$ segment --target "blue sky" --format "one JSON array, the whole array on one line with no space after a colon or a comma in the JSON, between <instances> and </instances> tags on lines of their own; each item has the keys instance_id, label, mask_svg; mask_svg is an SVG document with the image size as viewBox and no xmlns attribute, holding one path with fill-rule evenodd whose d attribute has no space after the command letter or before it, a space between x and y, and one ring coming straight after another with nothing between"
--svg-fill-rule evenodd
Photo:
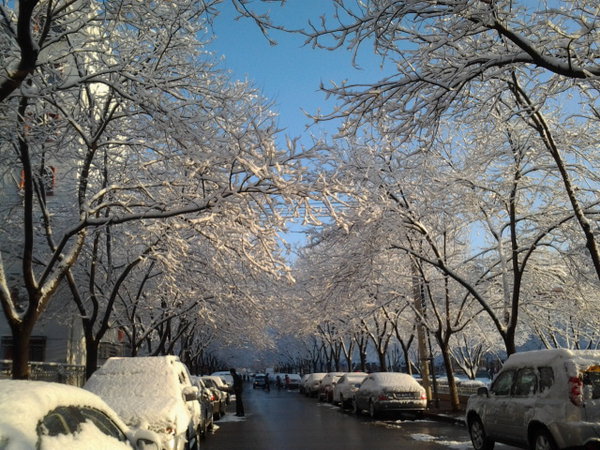
<instances>
[{"instance_id":1,"label":"blue sky","mask_svg":"<svg viewBox=\"0 0 600 450\"><path fill-rule=\"evenodd\" d=\"M232 76L237 79L249 79L268 98L275 102L274 109L280 113L280 127L285 128L288 135L294 137L306 134L305 127L310 121L301 110L313 113L319 110L326 112L333 108L334 100L325 101L325 94L318 90L321 81L328 86L332 80L338 83L346 79L357 81L377 80L383 77L380 67L380 58L373 54L370 47L365 46L358 61L363 70L352 67L352 53L342 48L333 52L304 46L304 38L299 35L292 35L275 31L271 35L279 44L272 47L253 21L246 19L234 20L237 14L230 2L226 1L220 5L221 12L214 24L215 40L211 47L216 53L225 57L224 66L232 71ZM250 3L249 7L268 9L274 21L296 28L305 27L309 18L316 22L324 12L330 19L332 11L329 1L317 0L288 0L283 8L277 3L266 4L257 1ZM308 131L318 136L323 130L331 134L335 132L335 124L320 124L318 128L312 128Z\"/></svg>"},{"instance_id":2,"label":"blue sky","mask_svg":"<svg viewBox=\"0 0 600 450\"><path fill-rule=\"evenodd\" d=\"M312 113L331 111L336 103L334 99L326 100L324 93L319 90L320 84L331 85L330 80L339 83L345 80L359 82L378 80L384 76L380 68L381 58L372 53L372 47L364 46L357 61L361 69L352 66L352 53L344 48L333 51L315 49L304 45L304 36L272 31L270 35L279 44L271 46L256 24L248 19L234 20L239 15L228 0L220 5L221 12L214 22L213 31L216 36L211 48L215 53L224 57L223 66L230 70L234 79L251 81L266 97L274 102L274 108L279 114L279 127L284 129L284 136L300 137L300 143L311 145L310 134L321 137L325 132L331 137L337 130L336 122L322 122L306 131L306 125L311 123L302 110ZM317 24L321 15L325 14L331 19L333 10L330 1L318 0L288 0L283 7L276 3L265 4L257 0L248 6L268 10L275 23L281 23L296 29L305 27L311 18ZM304 228L298 224L289 224L289 232L282 236L291 244L300 247L304 242Z\"/></svg>"}]
</instances>

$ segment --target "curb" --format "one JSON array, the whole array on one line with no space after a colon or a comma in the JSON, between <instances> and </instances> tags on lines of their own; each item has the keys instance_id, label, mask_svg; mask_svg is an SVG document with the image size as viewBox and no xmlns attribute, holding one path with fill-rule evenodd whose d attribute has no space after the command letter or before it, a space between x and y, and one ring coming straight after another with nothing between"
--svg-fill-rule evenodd
<instances>
[{"instance_id":1,"label":"curb","mask_svg":"<svg viewBox=\"0 0 600 450\"><path fill-rule=\"evenodd\" d=\"M424 411L422 416L433 420L442 422L451 423L457 425L465 426L465 421L464 417L458 417L441 413L437 413L428 411Z\"/></svg>"}]
</instances>

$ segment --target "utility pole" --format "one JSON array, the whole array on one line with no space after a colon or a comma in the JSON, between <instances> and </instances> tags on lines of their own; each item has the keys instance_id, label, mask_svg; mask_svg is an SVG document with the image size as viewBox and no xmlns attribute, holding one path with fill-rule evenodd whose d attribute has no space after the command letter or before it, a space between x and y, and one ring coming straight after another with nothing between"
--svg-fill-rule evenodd
<instances>
[{"instance_id":1,"label":"utility pole","mask_svg":"<svg viewBox=\"0 0 600 450\"><path fill-rule=\"evenodd\" d=\"M417 336L419 359L423 386L426 392L428 401L429 403L432 399L429 358L426 339L425 326L423 323L424 315L423 305L422 282L416 263L413 261L412 270L413 268L413 285L414 305L418 317L417 332Z\"/></svg>"}]
</instances>

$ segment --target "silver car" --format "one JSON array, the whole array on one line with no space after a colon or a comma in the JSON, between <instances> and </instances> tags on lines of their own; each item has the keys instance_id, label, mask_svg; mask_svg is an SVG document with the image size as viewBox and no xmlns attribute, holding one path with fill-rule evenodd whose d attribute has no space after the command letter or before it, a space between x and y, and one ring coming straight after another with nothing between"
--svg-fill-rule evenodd
<instances>
[{"instance_id":1,"label":"silver car","mask_svg":"<svg viewBox=\"0 0 600 450\"><path fill-rule=\"evenodd\" d=\"M579 448L600 438L600 351L554 349L518 353L511 355L495 378L489 390L485 387L479 388L478 393L469 398L466 411L466 420L475 450L492 450L495 441L536 450L552 450L575 447Z\"/></svg>"},{"instance_id":2,"label":"silver car","mask_svg":"<svg viewBox=\"0 0 600 450\"><path fill-rule=\"evenodd\" d=\"M427 398L425 390L412 376L404 373L392 372L379 372L370 374L366 377L354 395L353 404L353 409L356 414L360 414L363 410L367 410L370 416L374 418L385 412L390 413L397 413L411 411L423 411L427 406Z\"/></svg>"},{"instance_id":3,"label":"silver car","mask_svg":"<svg viewBox=\"0 0 600 450\"><path fill-rule=\"evenodd\" d=\"M333 395L332 402L337 405L339 404L341 408L348 408L351 406L352 398L362 382L368 375L367 373L359 372L354 372L350 373L343 375L333 388Z\"/></svg>"}]
</instances>

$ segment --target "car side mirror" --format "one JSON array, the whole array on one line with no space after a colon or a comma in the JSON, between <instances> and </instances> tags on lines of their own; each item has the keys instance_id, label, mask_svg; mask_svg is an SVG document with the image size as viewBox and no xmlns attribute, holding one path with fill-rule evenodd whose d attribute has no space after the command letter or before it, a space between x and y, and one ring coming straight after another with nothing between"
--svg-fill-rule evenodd
<instances>
[{"instance_id":1,"label":"car side mirror","mask_svg":"<svg viewBox=\"0 0 600 450\"><path fill-rule=\"evenodd\" d=\"M198 388L195 386L185 386L183 390L183 395L186 402L196 400L198 399Z\"/></svg>"},{"instance_id":2,"label":"car side mirror","mask_svg":"<svg viewBox=\"0 0 600 450\"><path fill-rule=\"evenodd\" d=\"M487 387L479 387L477 390L477 394L478 396L482 396L489 397L489 392Z\"/></svg>"},{"instance_id":3,"label":"car side mirror","mask_svg":"<svg viewBox=\"0 0 600 450\"><path fill-rule=\"evenodd\" d=\"M156 433L146 429L138 429L135 433L133 439L135 446L136 450L160 450L162 443L161 437Z\"/></svg>"}]
</instances>

